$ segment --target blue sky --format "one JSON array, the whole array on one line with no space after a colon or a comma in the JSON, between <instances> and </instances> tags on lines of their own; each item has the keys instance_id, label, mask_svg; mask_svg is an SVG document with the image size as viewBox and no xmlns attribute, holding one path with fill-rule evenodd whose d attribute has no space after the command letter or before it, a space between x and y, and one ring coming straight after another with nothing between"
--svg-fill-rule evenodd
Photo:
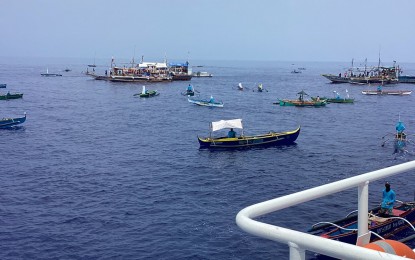
<instances>
[{"instance_id":1,"label":"blue sky","mask_svg":"<svg viewBox=\"0 0 415 260\"><path fill-rule=\"evenodd\" d=\"M349 1L327 0L259 0L255 1L239 0L129 0L121 1L93 0L24 0L12 1L0 0L0 21L1 27L0 57L62 57L85 58L92 57L109 59L113 56L117 58L130 58L135 55L138 60L143 54L146 59L183 59L214 60L265 60L288 61L346 61L367 59L372 62L376 62L380 51L382 61L415 62L415 17L413 13L415 9L415 1L409 0L386 1L382 0Z\"/></svg>"}]
</instances>

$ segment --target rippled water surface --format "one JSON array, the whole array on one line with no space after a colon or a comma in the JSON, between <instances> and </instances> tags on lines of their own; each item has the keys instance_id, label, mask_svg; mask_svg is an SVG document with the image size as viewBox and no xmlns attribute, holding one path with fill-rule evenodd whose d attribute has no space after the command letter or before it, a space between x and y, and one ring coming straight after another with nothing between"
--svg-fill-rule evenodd
<instances>
[{"instance_id":1,"label":"rippled water surface","mask_svg":"<svg viewBox=\"0 0 415 260\"><path fill-rule=\"evenodd\" d=\"M22 100L0 101L1 117L20 117L27 111L27 121L16 130L0 130L2 163L0 178L0 259L288 259L288 246L262 239L244 232L235 223L236 214L247 206L276 197L415 159L409 155L395 157L391 146L381 147L381 136L393 131L400 113L409 133L415 133L414 96L364 96L361 91L375 86L331 84L319 74L342 72L349 64L327 63L236 62L199 62L206 67L199 68L214 74L213 78L194 78L190 81L202 97L212 96L224 102L224 108L211 109L190 104L182 94L189 82L179 82L148 84L146 89L157 89L161 95L147 100L132 96L141 91L142 84L125 84L97 81L83 75L87 63L62 60L33 60L29 62L19 60L0 63L0 83L7 83L7 91L25 93ZM208 135L210 121L243 118L246 134L292 130L301 124L301 133L295 145L275 148L212 152L198 149L197 136ZM356 208L357 190L352 190L261 217L262 221L303 231L316 222L338 219ZM354 104L332 104L322 108L281 107L273 104L279 98L296 98L296 93L303 90L313 96L332 96L334 89L344 96L346 91L357 100ZM390 180L399 200L413 200L414 173L407 173ZM370 185L370 203L375 206L381 198L382 181ZM63 73L62 77L51 78L39 76L48 68L50 73ZM397 84L389 88L413 90L414 85ZM252 92L253 86L261 82L267 92ZM415 74L415 64L405 64L406 74ZM290 74L291 69L306 67L302 74ZM242 92L235 89L239 82L250 89ZM106 67L96 67L97 73L103 73ZM69 66L72 72L61 72Z\"/></svg>"}]
</instances>

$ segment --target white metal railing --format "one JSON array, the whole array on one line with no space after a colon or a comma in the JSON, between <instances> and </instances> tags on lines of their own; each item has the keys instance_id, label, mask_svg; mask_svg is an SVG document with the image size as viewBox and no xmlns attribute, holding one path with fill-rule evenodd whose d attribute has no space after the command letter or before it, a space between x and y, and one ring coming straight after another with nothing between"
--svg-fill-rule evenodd
<instances>
[{"instance_id":1,"label":"white metal railing","mask_svg":"<svg viewBox=\"0 0 415 260\"><path fill-rule=\"evenodd\" d=\"M312 200L352 188L358 187L358 236L362 236L368 232L368 189L369 181L373 181L413 170L415 169L415 161L409 162L360 175L306 190L277 198L253 205L243 209L236 215L236 224L243 230L251 234L278 242L287 244L290 249L290 260L305 260L305 250L310 251L333 257L344 259L408 259L401 257L365 248L297 231L282 227L264 223L254 220L254 218Z\"/></svg>"}]
</instances>

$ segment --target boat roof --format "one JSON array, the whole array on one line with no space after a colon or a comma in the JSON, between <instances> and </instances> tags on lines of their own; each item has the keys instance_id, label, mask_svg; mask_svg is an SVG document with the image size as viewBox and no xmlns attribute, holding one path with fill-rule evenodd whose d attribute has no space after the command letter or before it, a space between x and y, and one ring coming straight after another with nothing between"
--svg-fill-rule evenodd
<instances>
[{"instance_id":1,"label":"boat roof","mask_svg":"<svg viewBox=\"0 0 415 260\"><path fill-rule=\"evenodd\" d=\"M232 128L243 129L242 123L242 119L234 119L230 120L224 120L216 121L211 123L211 127L212 131L216 131L227 128Z\"/></svg>"},{"instance_id":2,"label":"boat roof","mask_svg":"<svg viewBox=\"0 0 415 260\"><path fill-rule=\"evenodd\" d=\"M152 67L161 68L167 68L167 64L165 63L149 62L143 62L139 64L139 67L142 68Z\"/></svg>"},{"instance_id":3,"label":"boat roof","mask_svg":"<svg viewBox=\"0 0 415 260\"><path fill-rule=\"evenodd\" d=\"M171 67L188 67L189 63L187 62L170 62L169 65Z\"/></svg>"}]
</instances>

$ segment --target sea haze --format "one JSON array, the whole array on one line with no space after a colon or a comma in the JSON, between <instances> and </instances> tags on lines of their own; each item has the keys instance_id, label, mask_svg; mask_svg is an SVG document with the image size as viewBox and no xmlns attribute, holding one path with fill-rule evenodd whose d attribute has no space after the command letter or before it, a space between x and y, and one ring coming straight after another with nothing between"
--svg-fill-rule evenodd
<instances>
[{"instance_id":1,"label":"sea haze","mask_svg":"<svg viewBox=\"0 0 415 260\"><path fill-rule=\"evenodd\" d=\"M381 147L382 135L392 133L400 115L409 135L415 133L414 96L364 96L360 91L377 86L331 84L320 74L344 72L349 63L233 62L199 61L194 69L213 73L213 78L194 78L190 81L146 84L147 89L160 91L159 97L141 99L132 95L140 92L143 84L117 83L98 81L84 75L88 63L60 59L50 60L3 60L0 65L0 83L7 83L7 91L25 93L21 100L0 101L1 117L18 117L27 112L27 121L17 129L0 131L2 161L0 179L0 259L288 259L288 245L265 240L244 232L235 223L236 214L247 206L288 194L412 160L413 156L393 156L391 144ZM197 136L208 136L210 121L243 118L246 135L292 130L301 125L301 132L295 145L274 148L233 151L200 151ZM316 222L331 221L343 217L357 208L357 188L262 217L261 221L304 231ZM346 90L357 101L353 104L331 104L321 108L281 107L272 103L284 98L294 99L301 89L312 96L333 96L333 90L346 96ZM413 182L415 173L411 172L389 179L400 201L414 200ZM182 93L190 82L203 98L213 97L224 102L224 108L207 108L190 104ZM370 183L370 206L380 203L383 181ZM414 90L414 85L397 84L383 88ZM415 74L415 64L403 64L404 74ZM52 73L62 73L62 77L40 77L47 69ZM260 82L266 91L260 93L252 91ZM103 74L108 65L98 65L95 72ZM289 72L300 67L307 68L298 75ZM246 87L246 91L237 91L236 86L240 82ZM71 72L62 72L69 67Z\"/></svg>"}]
</instances>

